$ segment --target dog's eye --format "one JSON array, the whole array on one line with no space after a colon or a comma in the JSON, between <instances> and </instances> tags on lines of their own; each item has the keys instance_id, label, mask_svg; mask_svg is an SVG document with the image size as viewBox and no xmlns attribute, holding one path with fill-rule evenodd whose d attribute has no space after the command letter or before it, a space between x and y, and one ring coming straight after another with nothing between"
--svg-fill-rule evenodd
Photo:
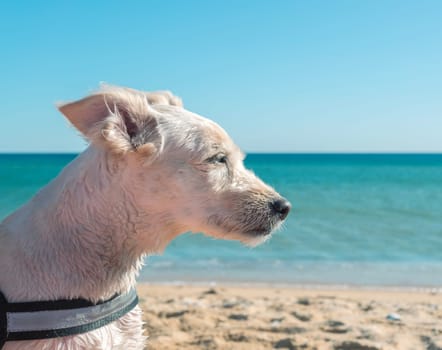
<instances>
[{"instance_id":1,"label":"dog's eye","mask_svg":"<svg viewBox=\"0 0 442 350\"><path fill-rule=\"evenodd\" d=\"M220 155L216 157L216 161L219 163L227 163L227 156L225 155Z\"/></svg>"},{"instance_id":2,"label":"dog's eye","mask_svg":"<svg viewBox=\"0 0 442 350\"><path fill-rule=\"evenodd\" d=\"M206 160L209 163L221 163L226 164L227 162L227 155L223 154L225 153L220 153L211 157Z\"/></svg>"}]
</instances>

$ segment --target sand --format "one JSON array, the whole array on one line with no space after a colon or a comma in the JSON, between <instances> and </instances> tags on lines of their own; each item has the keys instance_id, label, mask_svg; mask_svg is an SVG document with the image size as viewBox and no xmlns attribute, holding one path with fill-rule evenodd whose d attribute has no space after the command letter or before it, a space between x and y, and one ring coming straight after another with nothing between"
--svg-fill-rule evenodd
<instances>
[{"instance_id":1,"label":"sand","mask_svg":"<svg viewBox=\"0 0 442 350\"><path fill-rule=\"evenodd\" d=\"M442 294L440 290L410 291L394 290L282 287L248 286L229 286L225 285L209 286L170 286L141 284L139 288L140 304L144 312L146 332L149 336L148 349L334 349L338 350L415 349L442 350Z\"/></svg>"}]
</instances>

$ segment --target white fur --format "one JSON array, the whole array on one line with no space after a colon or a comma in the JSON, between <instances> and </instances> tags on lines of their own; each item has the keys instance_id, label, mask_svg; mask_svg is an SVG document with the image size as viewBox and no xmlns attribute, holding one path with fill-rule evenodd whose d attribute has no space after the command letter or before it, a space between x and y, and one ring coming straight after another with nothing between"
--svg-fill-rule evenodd
<instances>
[{"instance_id":1,"label":"white fur","mask_svg":"<svg viewBox=\"0 0 442 350\"><path fill-rule=\"evenodd\" d=\"M269 202L280 196L243 167L242 161L243 155L221 128L213 122L184 110L179 99L167 92L146 93L124 88L108 87L85 99L59 107L61 111L91 142L89 148L69 164L60 174L29 201L0 224L0 289L10 302L81 298L97 301L125 292L135 285L135 280L146 254L161 251L175 236L187 231L201 231L218 238L237 239L251 245L264 240L282 222L269 211ZM80 335L47 340L7 342L3 350L22 349L48 350L113 349L143 349L146 338L143 334L141 311L138 307L124 317L100 329ZM227 154L229 164L211 159L218 154Z\"/></svg>"}]
</instances>

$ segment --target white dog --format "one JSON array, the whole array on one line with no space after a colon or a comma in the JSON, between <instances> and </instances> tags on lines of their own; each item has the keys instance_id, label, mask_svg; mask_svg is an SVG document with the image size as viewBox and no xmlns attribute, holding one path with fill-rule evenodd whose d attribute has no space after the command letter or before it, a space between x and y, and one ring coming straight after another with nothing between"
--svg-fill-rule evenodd
<instances>
[{"instance_id":1,"label":"white dog","mask_svg":"<svg viewBox=\"0 0 442 350\"><path fill-rule=\"evenodd\" d=\"M135 280L145 255L163 250L172 239L185 231L202 232L217 238L239 240L249 245L255 245L265 240L286 217L290 209L290 204L243 166L243 155L223 129L213 122L183 109L180 99L167 92L147 93L125 88L105 86L100 91L79 101L62 105L58 108L66 117L90 142L90 146L64 169L61 174L39 192L30 201L0 223L0 289L8 303L82 299L95 303L109 299L116 294L126 294L135 284ZM138 306L122 317L100 328L81 334L38 340L14 340L5 342L3 350L22 349L46 350L79 349L143 349L146 341L143 333L141 311Z\"/></svg>"}]
</instances>

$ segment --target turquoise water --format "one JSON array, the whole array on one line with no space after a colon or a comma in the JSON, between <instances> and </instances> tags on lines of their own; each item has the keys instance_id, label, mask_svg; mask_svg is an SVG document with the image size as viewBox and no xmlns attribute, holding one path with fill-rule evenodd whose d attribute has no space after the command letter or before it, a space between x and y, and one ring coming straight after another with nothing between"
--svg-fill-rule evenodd
<instances>
[{"instance_id":1,"label":"turquoise water","mask_svg":"<svg viewBox=\"0 0 442 350\"><path fill-rule=\"evenodd\" d=\"M246 160L247 166L291 201L293 209L283 229L263 245L253 249L247 248L235 242L218 241L201 235L185 234L171 243L162 256L149 257L139 279L150 281L192 281L269 282L311 284L336 284L418 286L442 286L442 155L306 155L294 154L274 155L250 154ZM27 200L42 186L58 173L63 166L73 159L74 155L0 155L0 219Z\"/></svg>"}]
</instances>

